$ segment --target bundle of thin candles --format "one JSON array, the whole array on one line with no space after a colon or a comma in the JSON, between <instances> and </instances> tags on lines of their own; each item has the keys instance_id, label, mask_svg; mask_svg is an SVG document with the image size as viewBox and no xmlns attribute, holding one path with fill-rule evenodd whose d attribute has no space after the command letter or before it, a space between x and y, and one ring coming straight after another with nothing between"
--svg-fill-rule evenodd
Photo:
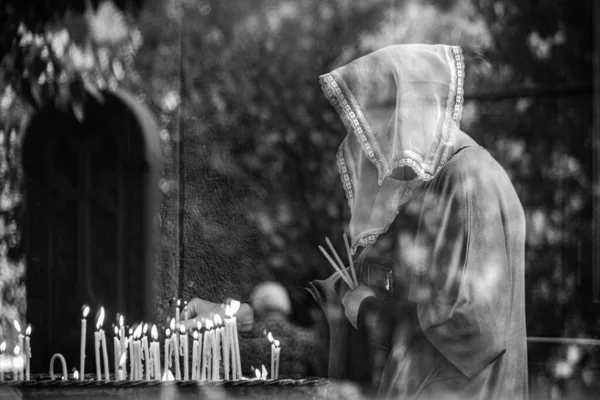
<instances>
[{"instance_id":1,"label":"bundle of thin candles","mask_svg":"<svg viewBox=\"0 0 600 400\"><path fill-rule=\"evenodd\" d=\"M326 241L337 262L333 259L329 253L320 245L318 247L325 257L340 276L348 285L351 289L355 289L358 285L358 282L352 257L349 243L347 235L346 236L345 232L343 237L347 255L349 262L349 267L351 272L351 276L348 272L337 252L328 237L326 237Z\"/></svg>"}]
</instances>

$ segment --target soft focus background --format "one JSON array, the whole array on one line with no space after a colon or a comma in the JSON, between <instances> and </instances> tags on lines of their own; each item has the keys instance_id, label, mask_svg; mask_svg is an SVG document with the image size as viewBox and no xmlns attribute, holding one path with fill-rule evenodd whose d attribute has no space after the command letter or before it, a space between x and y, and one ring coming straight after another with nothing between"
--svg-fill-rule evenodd
<instances>
[{"instance_id":1,"label":"soft focus background","mask_svg":"<svg viewBox=\"0 0 600 400\"><path fill-rule=\"evenodd\" d=\"M321 93L317 76L371 51L392 43L446 43L480 51L490 62L492 67L469 73L462 128L496 157L512 178L527 214L527 320L529 337L596 338L600 336L600 264L593 258L598 240L597 229L599 193L596 152L600 143L598 128L598 45L593 43L594 19L598 24L598 10L593 1L489 0L372 1L346 0L163 0L90 2L87 10L80 1L16 1L0 2L0 80L0 250L0 312L4 336L9 334L12 319L25 315L23 276L26 270L19 238L22 204L19 140L26 119L47 98L60 95L77 104L78 98L74 90L47 89L49 76L59 72L49 71L43 55L44 39L49 43L54 58L72 72L63 82L82 76L88 88L124 87L154 112L161 129L164 169L160 185L163 197L160 215L161 254L157 263L157 318L163 320L169 299L199 297L220 303L231 297L247 301L257 283L279 281L293 297L311 280L328 276L332 271L317 249L327 235L338 243L350 217L335 164L335 152L346 131ZM557 396L566 391L586 396L598 390L598 347L530 342L529 352L531 379ZM319 332L278 319L263 322L283 343L282 375L294 377L319 374L314 355ZM265 363L267 339L247 339L242 346L252 364ZM20 21L33 32L32 44L23 44ZM37 47L35 32L43 35L37 50L23 50Z\"/></svg>"}]
</instances>

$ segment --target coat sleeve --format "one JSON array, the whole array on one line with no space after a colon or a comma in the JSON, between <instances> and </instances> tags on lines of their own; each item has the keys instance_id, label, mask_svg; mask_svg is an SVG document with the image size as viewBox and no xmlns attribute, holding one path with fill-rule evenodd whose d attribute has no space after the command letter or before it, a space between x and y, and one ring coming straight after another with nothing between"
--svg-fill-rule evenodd
<instances>
[{"instance_id":1,"label":"coat sleeve","mask_svg":"<svg viewBox=\"0 0 600 400\"><path fill-rule=\"evenodd\" d=\"M409 300L416 303L419 324L426 337L443 355L467 377L474 375L505 352L509 325L510 303L510 279L501 196L493 177L487 176L481 168L470 168L462 162L456 162L441 171L438 179L434 180L426 195L420 217L416 240L410 263L412 274L409 287Z\"/></svg>"}]
</instances>

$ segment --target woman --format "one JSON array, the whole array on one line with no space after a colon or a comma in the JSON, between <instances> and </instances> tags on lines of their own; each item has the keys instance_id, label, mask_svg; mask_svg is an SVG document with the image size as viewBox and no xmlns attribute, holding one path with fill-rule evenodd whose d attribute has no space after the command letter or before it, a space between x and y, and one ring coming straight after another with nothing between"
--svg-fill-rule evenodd
<instances>
[{"instance_id":1,"label":"woman","mask_svg":"<svg viewBox=\"0 0 600 400\"><path fill-rule=\"evenodd\" d=\"M380 49L320 77L324 93L340 115L348 132L338 151L337 161L351 212L350 229L353 253L362 285L351 291L337 274L324 281L315 281L308 285L310 294L326 315L329 327L329 376L359 382L376 389L378 398L480 398L484 399L527 398L527 366L524 297L524 261L525 221L522 206L506 173L491 155L460 130L464 69L462 51L457 47L441 45L396 45Z\"/></svg>"}]
</instances>

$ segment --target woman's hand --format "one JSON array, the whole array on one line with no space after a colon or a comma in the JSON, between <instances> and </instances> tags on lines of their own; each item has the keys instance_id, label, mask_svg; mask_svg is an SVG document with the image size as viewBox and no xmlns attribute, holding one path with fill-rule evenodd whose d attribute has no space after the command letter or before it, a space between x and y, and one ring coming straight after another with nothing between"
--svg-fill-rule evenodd
<instances>
[{"instance_id":1,"label":"woman's hand","mask_svg":"<svg viewBox=\"0 0 600 400\"><path fill-rule=\"evenodd\" d=\"M352 325L357 329L358 313L361 305L364 300L369 297L376 297L376 293L369 287L363 284L359 284L359 286L354 289L348 289L342 296L342 303L344 306L346 316Z\"/></svg>"},{"instance_id":2,"label":"woman's hand","mask_svg":"<svg viewBox=\"0 0 600 400\"><path fill-rule=\"evenodd\" d=\"M203 319L201 318L209 318L213 315L219 315L223 320L225 317L225 306L198 298L194 298L188 302L187 307L189 319L185 320L181 320L180 323L185 326L186 330L194 329L197 327L197 323ZM248 331L252 329L254 314L252 309L247 303L242 303L236 315L238 330L243 331Z\"/></svg>"}]
</instances>

